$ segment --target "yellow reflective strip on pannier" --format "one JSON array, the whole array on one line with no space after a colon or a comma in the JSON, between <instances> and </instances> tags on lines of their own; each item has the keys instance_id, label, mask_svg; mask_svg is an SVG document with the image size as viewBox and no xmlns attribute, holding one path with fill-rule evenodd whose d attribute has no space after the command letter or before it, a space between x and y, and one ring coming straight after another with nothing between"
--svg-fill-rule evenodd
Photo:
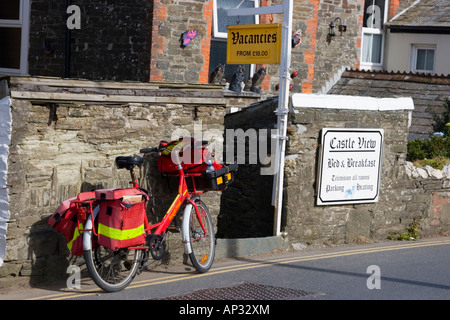
<instances>
[{"instance_id":1,"label":"yellow reflective strip on pannier","mask_svg":"<svg viewBox=\"0 0 450 320\"><path fill-rule=\"evenodd\" d=\"M123 240L132 239L137 237L145 233L144 226L144 224L134 229L122 230L109 227L100 223L99 222L98 229L98 233L109 238L117 240Z\"/></svg>"},{"instance_id":2,"label":"yellow reflective strip on pannier","mask_svg":"<svg viewBox=\"0 0 450 320\"><path fill-rule=\"evenodd\" d=\"M178 146L182 149L187 143L182 141L177 141L172 143L168 146L165 148L168 149L163 151L160 153L164 155L168 155L171 154L167 151L168 150L173 151L172 150L176 147L174 146Z\"/></svg>"},{"instance_id":3,"label":"yellow reflective strip on pannier","mask_svg":"<svg viewBox=\"0 0 450 320\"><path fill-rule=\"evenodd\" d=\"M219 176L216 180L217 182L217 185L219 185L223 183L223 179L221 175L220 178Z\"/></svg>"},{"instance_id":4,"label":"yellow reflective strip on pannier","mask_svg":"<svg viewBox=\"0 0 450 320\"><path fill-rule=\"evenodd\" d=\"M69 250L72 250L73 244L73 242L83 233L79 231L79 228L81 229L84 229L83 224L82 226L81 222L79 227L80 228L76 227L74 231L74 235L72 239L67 243L67 246Z\"/></svg>"}]
</instances>

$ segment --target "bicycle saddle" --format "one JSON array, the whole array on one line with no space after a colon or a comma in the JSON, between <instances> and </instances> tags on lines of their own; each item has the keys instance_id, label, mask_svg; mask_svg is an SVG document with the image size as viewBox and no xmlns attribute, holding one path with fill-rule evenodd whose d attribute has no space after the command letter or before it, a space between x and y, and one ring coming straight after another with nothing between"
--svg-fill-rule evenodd
<instances>
[{"instance_id":1,"label":"bicycle saddle","mask_svg":"<svg viewBox=\"0 0 450 320\"><path fill-rule=\"evenodd\" d=\"M120 157L116 157L115 162L116 160L116 164L119 169L126 168L127 170L131 170L134 166L140 166L143 162L143 158L139 156L118 156Z\"/></svg>"}]
</instances>

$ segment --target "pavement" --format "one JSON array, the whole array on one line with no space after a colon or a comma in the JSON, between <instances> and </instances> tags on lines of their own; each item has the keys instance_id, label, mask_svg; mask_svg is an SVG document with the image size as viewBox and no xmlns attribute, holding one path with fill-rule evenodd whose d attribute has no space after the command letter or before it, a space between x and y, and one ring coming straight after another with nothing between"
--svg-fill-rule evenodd
<instances>
[{"instance_id":1,"label":"pavement","mask_svg":"<svg viewBox=\"0 0 450 320\"><path fill-rule=\"evenodd\" d=\"M150 270L145 271L138 275L128 288L119 294L106 294L96 286L88 276L86 272L82 272L81 281L81 289L69 289L66 282L54 283L49 285L31 286L25 282L10 288L2 289L0 293L0 300L54 300L77 299L121 299L125 300L136 299L141 300L150 299L140 297L134 298L130 295L132 291L147 290L150 285L154 289L173 286L172 293L187 294L191 291L193 287L182 290L183 283L188 283L192 280L198 279L209 279L214 282L214 277L227 274L232 278L235 270L245 270L249 271L266 266L277 264L281 265L295 261L309 261L340 256L354 256L362 253L382 251L396 252L405 248L425 245L429 246L435 243L450 243L450 238L427 239L418 241L384 241L367 244L353 244L334 246L312 246L308 247L302 246L295 251L292 246L287 246L285 239L273 239L275 237L268 237L272 239L247 239L243 241L234 240L228 243L217 243L217 255L212 269L207 274L198 274L188 261L168 266L160 266L150 265ZM251 290L245 283L234 290L240 289ZM160 299L170 295L160 292ZM252 290L259 290L261 294L265 288L261 287ZM270 252L264 249L264 243L270 248ZM206 285L205 280L202 285Z\"/></svg>"}]
</instances>

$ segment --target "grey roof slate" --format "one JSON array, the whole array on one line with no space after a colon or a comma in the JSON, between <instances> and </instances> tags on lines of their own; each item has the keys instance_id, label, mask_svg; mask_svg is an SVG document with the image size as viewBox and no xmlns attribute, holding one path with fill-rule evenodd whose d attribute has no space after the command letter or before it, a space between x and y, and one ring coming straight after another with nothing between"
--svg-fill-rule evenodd
<instances>
[{"instance_id":1,"label":"grey roof slate","mask_svg":"<svg viewBox=\"0 0 450 320\"><path fill-rule=\"evenodd\" d=\"M411 6L393 17L390 21L385 24L389 27L402 27L425 28L430 28L434 27L441 28L450 28L450 0L419 0L414 2Z\"/></svg>"}]
</instances>

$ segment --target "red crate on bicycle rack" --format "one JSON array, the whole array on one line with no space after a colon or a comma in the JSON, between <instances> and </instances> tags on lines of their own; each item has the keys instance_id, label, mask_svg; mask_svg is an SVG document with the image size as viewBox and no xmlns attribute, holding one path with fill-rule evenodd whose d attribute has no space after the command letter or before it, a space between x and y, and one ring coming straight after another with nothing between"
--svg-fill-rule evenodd
<instances>
[{"instance_id":1,"label":"red crate on bicycle rack","mask_svg":"<svg viewBox=\"0 0 450 320\"><path fill-rule=\"evenodd\" d=\"M58 232L64 236L68 248L74 256L81 256L83 253L82 232L83 234L86 218L86 214L82 215L79 213L88 211L92 208L91 204L95 199L95 192L82 192L76 197L65 200L61 203L52 216L46 222Z\"/></svg>"},{"instance_id":2,"label":"red crate on bicycle rack","mask_svg":"<svg viewBox=\"0 0 450 320\"><path fill-rule=\"evenodd\" d=\"M172 151L175 147L179 148L179 157L185 171L185 173L200 173L205 171L207 166L206 162L212 157L207 147L205 142L201 142L191 138L184 138L179 140L175 140L170 142L160 141L160 147L168 150L162 150L158 159L158 170L164 175L177 175L178 171L177 164L172 159ZM221 167L218 163L214 161L214 166Z\"/></svg>"},{"instance_id":3,"label":"red crate on bicycle rack","mask_svg":"<svg viewBox=\"0 0 450 320\"><path fill-rule=\"evenodd\" d=\"M95 191L97 201L100 207L98 218L98 244L112 250L140 245L145 242L145 229L144 222L146 211L146 204L148 200L148 195L142 190L138 188L129 188L125 189L104 189Z\"/></svg>"},{"instance_id":4,"label":"red crate on bicycle rack","mask_svg":"<svg viewBox=\"0 0 450 320\"><path fill-rule=\"evenodd\" d=\"M158 159L158 169L163 175L174 176L178 175L177 165L172 160L172 151L175 147L179 147L179 158L182 163L189 191L193 192L220 191L224 190L234 179L235 174L238 168L237 164L224 165L217 162L210 153L205 142L196 141L192 138L184 138L179 140L175 140L168 143L164 141L160 141L160 149L163 148Z\"/></svg>"},{"instance_id":5,"label":"red crate on bicycle rack","mask_svg":"<svg viewBox=\"0 0 450 320\"><path fill-rule=\"evenodd\" d=\"M198 174L187 174L186 182L189 190L204 191L223 191L234 181L235 175L238 169L238 164L230 164L228 165L224 165L214 166L212 170L206 170Z\"/></svg>"}]
</instances>

